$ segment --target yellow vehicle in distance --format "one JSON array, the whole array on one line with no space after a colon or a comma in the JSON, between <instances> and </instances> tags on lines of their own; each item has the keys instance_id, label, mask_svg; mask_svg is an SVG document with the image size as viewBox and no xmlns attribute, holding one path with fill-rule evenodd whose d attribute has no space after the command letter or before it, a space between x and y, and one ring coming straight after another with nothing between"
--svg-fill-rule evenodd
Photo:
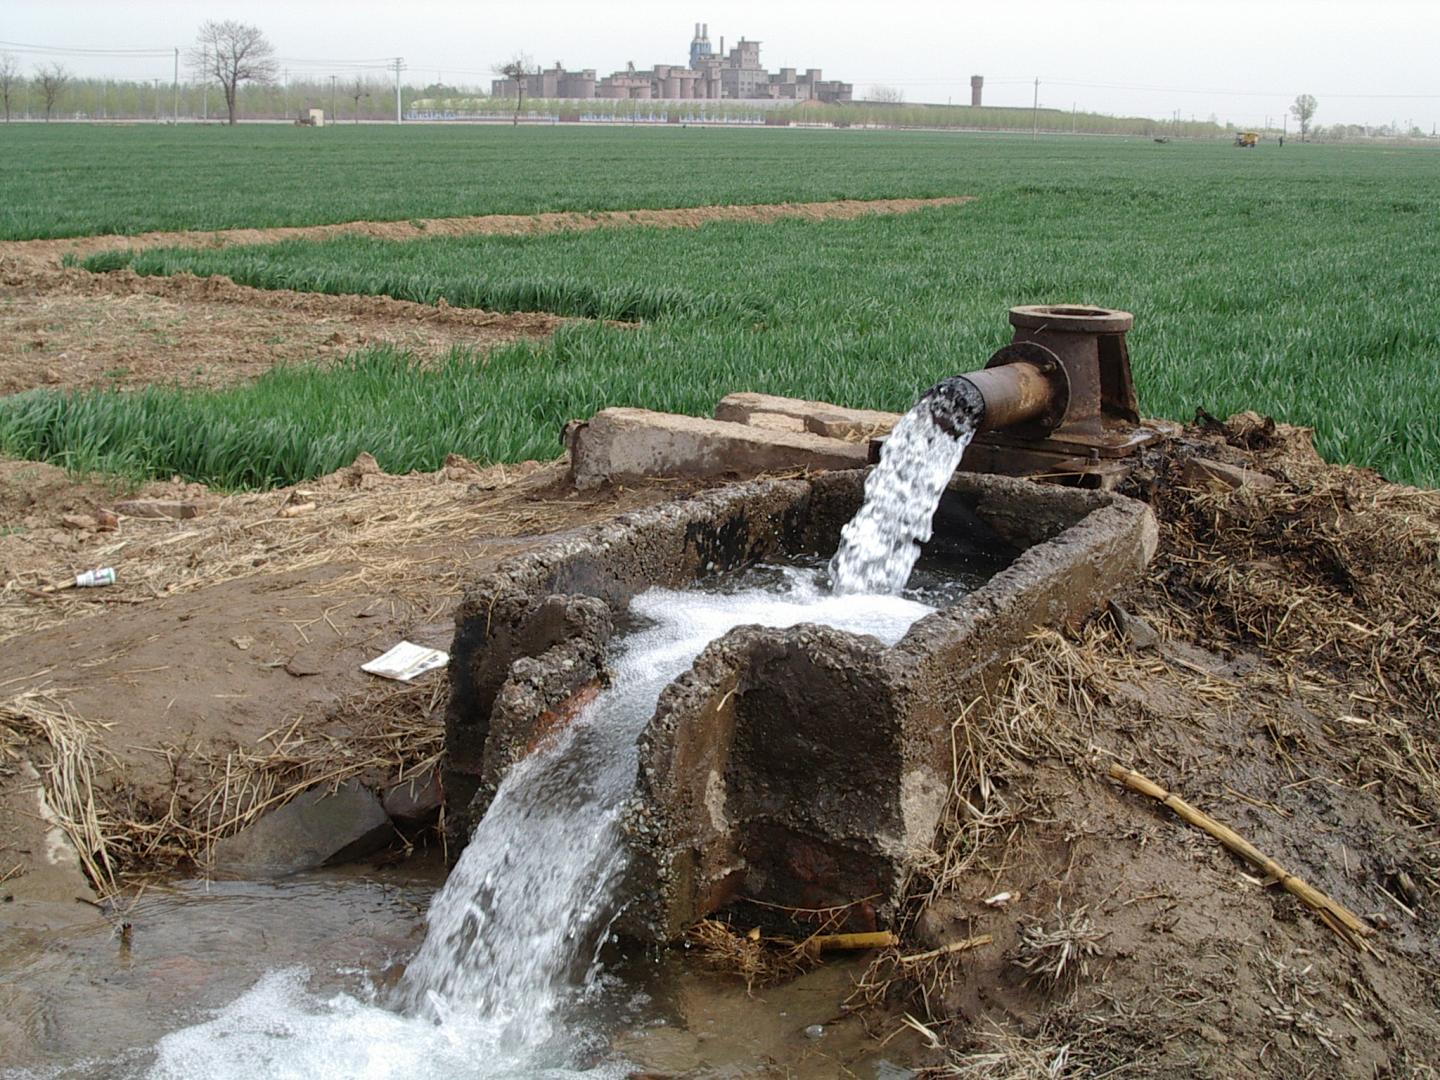
<instances>
[{"instance_id":1,"label":"yellow vehicle in distance","mask_svg":"<svg viewBox=\"0 0 1440 1080\"><path fill-rule=\"evenodd\" d=\"M1255 148L1258 144L1260 137L1259 132L1248 131L1236 133L1234 145L1238 147L1249 148Z\"/></svg>"}]
</instances>

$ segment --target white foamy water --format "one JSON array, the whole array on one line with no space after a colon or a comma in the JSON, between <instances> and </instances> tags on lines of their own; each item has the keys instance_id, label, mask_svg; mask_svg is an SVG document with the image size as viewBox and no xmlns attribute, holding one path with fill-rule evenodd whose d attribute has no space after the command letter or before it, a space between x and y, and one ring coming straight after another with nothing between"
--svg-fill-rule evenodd
<instances>
[{"instance_id":1,"label":"white foamy water","mask_svg":"<svg viewBox=\"0 0 1440 1080\"><path fill-rule=\"evenodd\" d=\"M984 407L961 380L949 379L932 389L898 422L882 446L881 461L866 480L864 502L859 512L842 530L840 544L830 564L831 585L839 594L898 593L904 588L921 553L920 545L931 539L933 519L941 497L974 434Z\"/></svg>"},{"instance_id":2,"label":"white foamy water","mask_svg":"<svg viewBox=\"0 0 1440 1080\"><path fill-rule=\"evenodd\" d=\"M567 1024L567 1011L595 990L598 949L618 911L616 892L626 867L618 820L636 782L637 739L665 686L690 666L705 646L735 626L821 623L895 643L931 607L892 595L837 595L818 589L814 573L786 571L789 588L721 594L652 590L634 599L631 611L649 624L624 639L613 662L614 681L559 738L512 769L428 914L428 935L390 1007L344 994L321 996L308 991L303 970L272 972L214 1018L163 1038L151 1074L157 1080L183 1077L430 1078L606 1077L625 1073L587 1033Z\"/></svg>"}]
</instances>

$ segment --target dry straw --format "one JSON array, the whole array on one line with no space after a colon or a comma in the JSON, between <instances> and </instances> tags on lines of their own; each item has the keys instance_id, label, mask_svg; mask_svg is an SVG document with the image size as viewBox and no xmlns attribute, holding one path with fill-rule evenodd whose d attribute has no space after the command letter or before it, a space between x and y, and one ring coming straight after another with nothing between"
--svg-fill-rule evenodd
<instances>
[{"instance_id":1,"label":"dry straw","mask_svg":"<svg viewBox=\"0 0 1440 1080\"><path fill-rule=\"evenodd\" d=\"M96 740L99 726L73 714L55 694L21 694L0 705L0 727L33 744L50 806L77 851L86 874L102 897L118 892L125 878L179 865L207 865L213 842L237 832L265 812L318 784L334 787L353 777L394 784L422 777L438 765L443 752L443 714L449 684L440 680L405 687L387 683L346 702L332 713L324 730L309 729L298 720L264 735L253 744L220 751L168 746L153 749L167 758L173 775L184 757L200 781L198 798L183 799L176 788L162 807L118 807L97 794L94 777L100 768L116 764Z\"/></svg>"}]
</instances>

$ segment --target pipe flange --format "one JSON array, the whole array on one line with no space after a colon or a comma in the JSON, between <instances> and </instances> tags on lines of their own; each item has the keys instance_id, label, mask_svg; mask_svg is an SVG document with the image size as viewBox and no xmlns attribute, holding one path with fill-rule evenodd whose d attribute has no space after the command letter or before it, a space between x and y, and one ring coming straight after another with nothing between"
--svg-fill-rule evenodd
<instances>
[{"instance_id":1,"label":"pipe flange","mask_svg":"<svg viewBox=\"0 0 1440 1080\"><path fill-rule=\"evenodd\" d=\"M1022 362L1034 365L1042 374L1050 385L1049 405L1045 411L1032 422L1035 426L1046 431L1054 430L1062 425L1069 408L1071 392L1069 376L1057 354L1047 347L1034 342L1021 341L1006 345L992 355L985 365L986 369Z\"/></svg>"},{"instance_id":2,"label":"pipe flange","mask_svg":"<svg viewBox=\"0 0 1440 1080\"><path fill-rule=\"evenodd\" d=\"M1125 333L1133 327L1134 316L1129 312L1090 305L1030 305L1011 307L1008 319L1014 328L1034 331L1076 332L1100 334Z\"/></svg>"}]
</instances>

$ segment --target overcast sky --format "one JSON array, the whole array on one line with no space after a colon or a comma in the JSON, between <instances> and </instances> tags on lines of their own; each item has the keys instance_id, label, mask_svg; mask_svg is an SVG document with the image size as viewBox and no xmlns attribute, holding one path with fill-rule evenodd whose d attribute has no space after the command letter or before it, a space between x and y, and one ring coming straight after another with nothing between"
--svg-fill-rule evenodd
<instances>
[{"instance_id":1,"label":"overcast sky","mask_svg":"<svg viewBox=\"0 0 1440 1080\"><path fill-rule=\"evenodd\" d=\"M1161 117L1210 117L1250 126L1280 116L1298 92L1312 93L1320 100L1316 123L1415 123L1428 132L1440 119L1440 0L995 0L985 4L807 0L673 3L656 0L525 0L509 3L351 0L337 4L300 0L216 0L212 3L153 0L0 0L0 41L79 50L161 50L188 46L205 18L233 18L260 26L290 70L324 76L354 72L346 62L404 56L408 81L488 84L491 66L520 50L542 63L597 68L602 75L625 65L685 62L695 21L708 22L711 42L760 39L764 67L820 67L827 77L853 82L860 97L875 83L901 88L907 101L969 101L969 76L986 75L986 105L1030 105L1037 75L1042 106ZM25 68L57 58L78 75L169 78L172 63L162 57L38 54L0 45L18 55Z\"/></svg>"}]
</instances>

